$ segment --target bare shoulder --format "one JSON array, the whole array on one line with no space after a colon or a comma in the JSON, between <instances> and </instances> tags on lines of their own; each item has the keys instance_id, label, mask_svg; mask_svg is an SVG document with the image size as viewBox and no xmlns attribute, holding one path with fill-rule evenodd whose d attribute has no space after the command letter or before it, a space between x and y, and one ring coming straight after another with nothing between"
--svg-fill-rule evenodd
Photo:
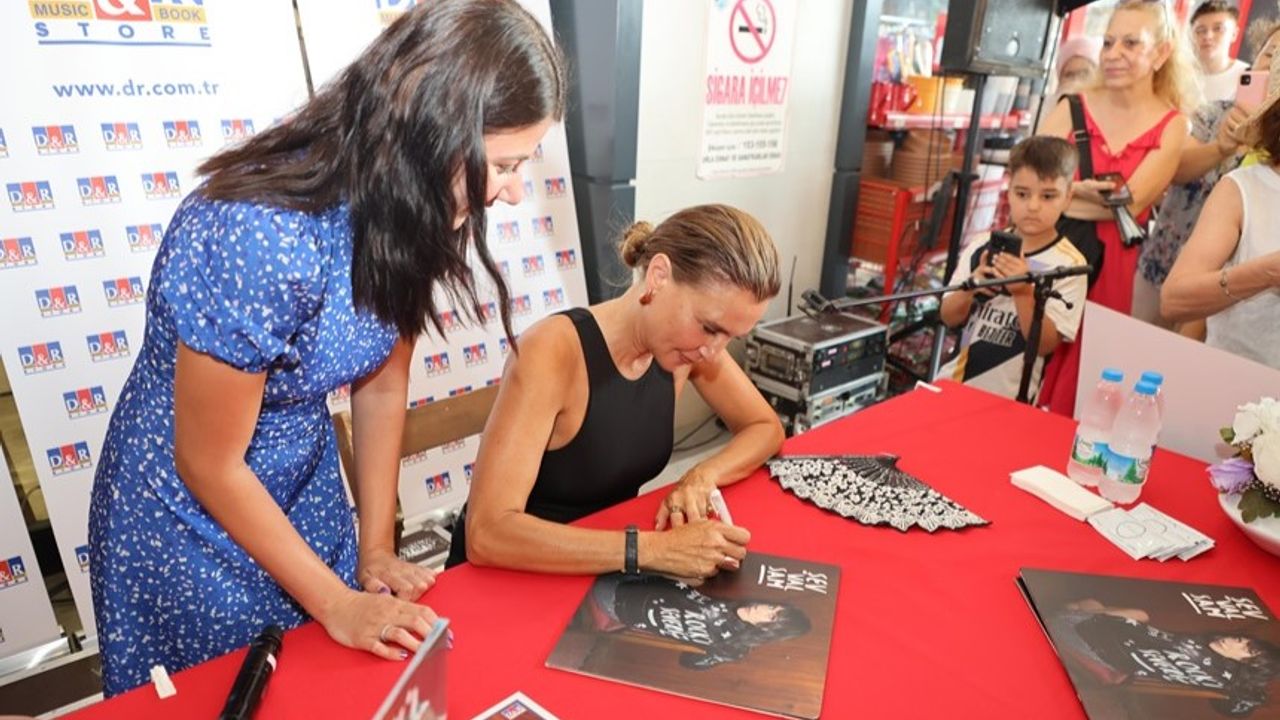
<instances>
[{"instance_id":1,"label":"bare shoulder","mask_svg":"<svg viewBox=\"0 0 1280 720\"><path fill-rule=\"evenodd\" d=\"M541 319L520 334L516 342L517 352L512 354L510 364L511 368L519 368L522 374L546 375L550 379L563 375L568 363L581 354L579 341L572 320L565 315L557 314Z\"/></svg>"}]
</instances>

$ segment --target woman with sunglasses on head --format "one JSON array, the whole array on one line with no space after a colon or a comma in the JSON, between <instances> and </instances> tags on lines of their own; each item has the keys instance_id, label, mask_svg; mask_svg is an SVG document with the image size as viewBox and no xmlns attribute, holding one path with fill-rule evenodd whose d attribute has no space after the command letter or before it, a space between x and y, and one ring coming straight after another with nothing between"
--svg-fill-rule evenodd
<instances>
[{"instance_id":1,"label":"woman with sunglasses on head","mask_svg":"<svg viewBox=\"0 0 1280 720\"><path fill-rule=\"evenodd\" d=\"M752 330L779 289L778 258L771 237L753 216L725 205L705 205L681 210L656 227L637 222L625 234L619 254L635 276L629 290L613 300L547 317L522 334L517 352L510 357L476 460L468 504L455 527L449 565L463 562L544 572L583 574L646 570L686 578L703 578L738 567L750 536L747 530L710 517L712 491L748 476L779 449L784 434L776 414L726 351L727 342ZM672 452L675 399L691 385L734 433L728 445L684 474L668 491L646 532L579 528L565 524L630 498L664 469Z\"/></svg>"},{"instance_id":2,"label":"woman with sunglasses on head","mask_svg":"<svg viewBox=\"0 0 1280 720\"><path fill-rule=\"evenodd\" d=\"M1089 243L1079 235L1092 232L1101 248L1101 268L1094 267L1095 277L1088 294L1090 300L1123 313L1131 312L1139 246L1125 243L1105 196L1122 188L1116 183L1095 179L1099 175L1118 172L1133 199L1126 208L1139 225L1145 224L1149 208L1164 192L1174 177L1189 128L1183 111L1195 105L1198 97L1190 51L1169 7L1161 0L1121 0L1114 10L1103 39L1100 81L1079 95L1095 178L1085 178L1073 183L1074 198L1064 217L1063 231L1084 250ZM1073 414L1080 349L1085 334L1083 325L1077 341L1060 349L1047 365L1041 399L1051 410L1069 416ZM1066 98L1056 106L1038 132L1073 140L1074 125L1070 103Z\"/></svg>"},{"instance_id":3,"label":"woman with sunglasses on head","mask_svg":"<svg viewBox=\"0 0 1280 720\"><path fill-rule=\"evenodd\" d=\"M441 327L436 293L450 293L469 307L477 307L475 262L496 285L508 336L507 291L485 245L486 205L521 200L520 166L565 108L563 60L537 20L513 0L434 0L419 4L384 31L357 60L286 121L216 155L199 168L207 180L179 205L155 259L147 299L145 340L110 422L92 492L89 523L91 581L102 652L104 692L109 697L146 682L155 664L175 672L245 645L269 623L290 629L314 617L336 642L389 659L406 659L430 630L435 614L415 602L434 581L429 572L395 557L393 536L400 446L413 341L429 326ZM359 524L358 539L341 478L326 396L351 382Z\"/></svg>"}]
</instances>

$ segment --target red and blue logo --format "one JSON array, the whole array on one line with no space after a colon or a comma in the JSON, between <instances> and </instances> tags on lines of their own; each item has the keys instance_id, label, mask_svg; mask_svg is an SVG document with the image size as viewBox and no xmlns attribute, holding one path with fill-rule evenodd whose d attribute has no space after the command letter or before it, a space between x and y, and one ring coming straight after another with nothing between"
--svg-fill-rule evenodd
<instances>
[{"instance_id":1,"label":"red and blue logo","mask_svg":"<svg viewBox=\"0 0 1280 720\"><path fill-rule=\"evenodd\" d=\"M554 233L554 229L552 216L548 215L541 217L535 217L531 220L533 233L535 237L551 237Z\"/></svg>"},{"instance_id":2,"label":"red and blue logo","mask_svg":"<svg viewBox=\"0 0 1280 720\"><path fill-rule=\"evenodd\" d=\"M96 229L60 233L60 240L65 259L70 260L77 260L104 256L105 252L103 240L100 231Z\"/></svg>"},{"instance_id":3,"label":"red and blue logo","mask_svg":"<svg viewBox=\"0 0 1280 720\"><path fill-rule=\"evenodd\" d=\"M6 183L6 189L13 212L39 211L56 207L49 181L27 181L29 182Z\"/></svg>"},{"instance_id":4,"label":"red and blue logo","mask_svg":"<svg viewBox=\"0 0 1280 720\"><path fill-rule=\"evenodd\" d=\"M3 129L0 129L0 158L8 157L8 152L7 141Z\"/></svg>"},{"instance_id":5,"label":"red and blue logo","mask_svg":"<svg viewBox=\"0 0 1280 720\"><path fill-rule=\"evenodd\" d=\"M448 492L451 488L451 480L449 472L445 471L437 475L428 476L425 480L425 484L429 497L433 497Z\"/></svg>"},{"instance_id":6,"label":"red and blue logo","mask_svg":"<svg viewBox=\"0 0 1280 720\"><path fill-rule=\"evenodd\" d=\"M162 225L157 223L146 225L132 225L126 226L126 236L131 252L145 252L155 250L159 245L163 235Z\"/></svg>"},{"instance_id":7,"label":"red and blue logo","mask_svg":"<svg viewBox=\"0 0 1280 720\"><path fill-rule=\"evenodd\" d=\"M163 132L167 146L173 148L197 147L202 145L202 136L198 120L176 120L174 121L162 121Z\"/></svg>"},{"instance_id":8,"label":"red and blue logo","mask_svg":"<svg viewBox=\"0 0 1280 720\"><path fill-rule=\"evenodd\" d=\"M92 467L92 459L87 442L82 441L47 449L46 454L51 472L56 476Z\"/></svg>"},{"instance_id":9,"label":"red and blue logo","mask_svg":"<svg viewBox=\"0 0 1280 720\"><path fill-rule=\"evenodd\" d=\"M473 386L469 385L466 385L448 390L448 397L457 397L472 392Z\"/></svg>"},{"instance_id":10,"label":"red and blue logo","mask_svg":"<svg viewBox=\"0 0 1280 720\"><path fill-rule=\"evenodd\" d=\"M204 0L33 0L27 4L39 45L106 45L211 47Z\"/></svg>"},{"instance_id":11,"label":"red and blue logo","mask_svg":"<svg viewBox=\"0 0 1280 720\"><path fill-rule=\"evenodd\" d=\"M37 154L42 155L73 154L79 152L79 144L77 134L73 125L49 125L45 126L33 126L32 132Z\"/></svg>"},{"instance_id":12,"label":"red and blue logo","mask_svg":"<svg viewBox=\"0 0 1280 720\"><path fill-rule=\"evenodd\" d=\"M19 584L24 583L28 580L28 574L25 568L25 563L21 556L14 556L0 561L0 589L5 589Z\"/></svg>"},{"instance_id":13,"label":"red and blue logo","mask_svg":"<svg viewBox=\"0 0 1280 720\"><path fill-rule=\"evenodd\" d=\"M78 291L75 285L59 286L35 290L35 296L37 307L43 318L79 313L82 309Z\"/></svg>"},{"instance_id":14,"label":"red and blue logo","mask_svg":"<svg viewBox=\"0 0 1280 720\"><path fill-rule=\"evenodd\" d=\"M131 122L118 122L114 123L101 123L100 127L102 137L107 151L136 150L141 149L143 145L139 127L137 123Z\"/></svg>"},{"instance_id":15,"label":"red and blue logo","mask_svg":"<svg viewBox=\"0 0 1280 720\"><path fill-rule=\"evenodd\" d=\"M335 389L328 394L327 398L330 403L341 403L349 401L351 392L351 388L350 384L344 384Z\"/></svg>"},{"instance_id":16,"label":"red and blue logo","mask_svg":"<svg viewBox=\"0 0 1280 720\"><path fill-rule=\"evenodd\" d=\"M521 258L521 262L524 276L527 277L537 276L543 274L545 270L544 258L541 253Z\"/></svg>"},{"instance_id":17,"label":"red and blue logo","mask_svg":"<svg viewBox=\"0 0 1280 720\"><path fill-rule=\"evenodd\" d=\"M37 265L37 257L33 241L31 237L0 238L0 269Z\"/></svg>"},{"instance_id":18,"label":"red and blue logo","mask_svg":"<svg viewBox=\"0 0 1280 720\"><path fill-rule=\"evenodd\" d=\"M522 316L527 315L532 312L532 304L530 294L523 294L511 298L511 314L517 316Z\"/></svg>"},{"instance_id":19,"label":"red and blue logo","mask_svg":"<svg viewBox=\"0 0 1280 720\"><path fill-rule=\"evenodd\" d=\"M439 353L424 356L424 362L427 375L431 377L449 373L451 369L448 352Z\"/></svg>"},{"instance_id":20,"label":"red and blue logo","mask_svg":"<svg viewBox=\"0 0 1280 720\"><path fill-rule=\"evenodd\" d=\"M465 449L467 445L467 441L466 437L461 439L446 443L440 446L443 454L451 454Z\"/></svg>"},{"instance_id":21,"label":"red and blue logo","mask_svg":"<svg viewBox=\"0 0 1280 720\"><path fill-rule=\"evenodd\" d=\"M496 222L497 238L499 242L506 243L516 242L520 240L520 231L518 221L511 221L507 222Z\"/></svg>"},{"instance_id":22,"label":"red and blue logo","mask_svg":"<svg viewBox=\"0 0 1280 720\"><path fill-rule=\"evenodd\" d=\"M45 343L34 344L30 346L18 346L18 353L21 366L25 375L29 375L44 372L61 369L65 366L64 357L60 342L56 341Z\"/></svg>"},{"instance_id":23,"label":"red and blue logo","mask_svg":"<svg viewBox=\"0 0 1280 720\"><path fill-rule=\"evenodd\" d=\"M114 174L105 176L94 176L78 178L77 183L79 195L83 205L89 206L121 202L121 196L118 182Z\"/></svg>"},{"instance_id":24,"label":"red and blue logo","mask_svg":"<svg viewBox=\"0 0 1280 720\"><path fill-rule=\"evenodd\" d=\"M544 159L544 152L543 147L540 142L536 147L530 159L531 162L542 162Z\"/></svg>"},{"instance_id":25,"label":"red and blue logo","mask_svg":"<svg viewBox=\"0 0 1280 720\"><path fill-rule=\"evenodd\" d=\"M413 409L427 405L435 401L434 396L429 395L410 401L409 404L409 409Z\"/></svg>"},{"instance_id":26,"label":"red and blue logo","mask_svg":"<svg viewBox=\"0 0 1280 720\"><path fill-rule=\"evenodd\" d=\"M571 269L577 267L577 263L576 250L572 249L555 251L555 258L557 267L562 270L567 269Z\"/></svg>"},{"instance_id":27,"label":"red and blue logo","mask_svg":"<svg viewBox=\"0 0 1280 720\"><path fill-rule=\"evenodd\" d=\"M494 386L500 384L501 380L501 376L492 378L485 380L485 386L488 387Z\"/></svg>"},{"instance_id":28,"label":"red and blue logo","mask_svg":"<svg viewBox=\"0 0 1280 720\"><path fill-rule=\"evenodd\" d=\"M562 307L565 303L565 296L563 288L555 288L543 291L543 300L544 308L548 309Z\"/></svg>"},{"instance_id":29,"label":"red and blue logo","mask_svg":"<svg viewBox=\"0 0 1280 720\"><path fill-rule=\"evenodd\" d=\"M498 264L499 272L502 277L509 279L510 277L510 263L506 260L501 260Z\"/></svg>"},{"instance_id":30,"label":"red and blue logo","mask_svg":"<svg viewBox=\"0 0 1280 720\"><path fill-rule=\"evenodd\" d=\"M149 199L162 199L179 197L181 193L177 173L172 171L158 172L142 173L141 179L145 197Z\"/></svg>"},{"instance_id":31,"label":"red and blue logo","mask_svg":"<svg viewBox=\"0 0 1280 720\"><path fill-rule=\"evenodd\" d=\"M254 125L251 119L245 118L240 119L225 119L221 120L221 131L224 142L235 142L253 136L255 133Z\"/></svg>"},{"instance_id":32,"label":"red and blue logo","mask_svg":"<svg viewBox=\"0 0 1280 720\"><path fill-rule=\"evenodd\" d=\"M482 322L486 324L493 322L499 319L499 314L497 305L495 301L489 301L484 303L480 306Z\"/></svg>"},{"instance_id":33,"label":"red and blue logo","mask_svg":"<svg viewBox=\"0 0 1280 720\"><path fill-rule=\"evenodd\" d=\"M465 463L463 468L465 479L470 484L473 475L474 463Z\"/></svg>"},{"instance_id":34,"label":"red and blue logo","mask_svg":"<svg viewBox=\"0 0 1280 720\"><path fill-rule=\"evenodd\" d=\"M87 545L76 546L75 551L76 559L82 573L86 573L89 571L90 557L89 546Z\"/></svg>"},{"instance_id":35,"label":"red and blue logo","mask_svg":"<svg viewBox=\"0 0 1280 720\"><path fill-rule=\"evenodd\" d=\"M92 361L96 363L129 356L130 349L125 330L117 330L101 333L97 333L86 336L86 342Z\"/></svg>"},{"instance_id":36,"label":"red and blue logo","mask_svg":"<svg viewBox=\"0 0 1280 720\"><path fill-rule=\"evenodd\" d=\"M505 359L510 351L510 342L504 337L499 339L499 345L501 354Z\"/></svg>"},{"instance_id":37,"label":"red and blue logo","mask_svg":"<svg viewBox=\"0 0 1280 720\"><path fill-rule=\"evenodd\" d=\"M92 386L63 393L64 404L69 420L103 413L108 410L108 405L106 395L102 386Z\"/></svg>"},{"instance_id":38,"label":"red and blue logo","mask_svg":"<svg viewBox=\"0 0 1280 720\"><path fill-rule=\"evenodd\" d=\"M555 198L562 197L566 194L567 188L566 178L562 177L548 178L544 181L546 192L548 198Z\"/></svg>"},{"instance_id":39,"label":"red and blue logo","mask_svg":"<svg viewBox=\"0 0 1280 720\"><path fill-rule=\"evenodd\" d=\"M464 362L467 367L472 367L476 365L487 363L488 360L486 344L482 342L474 345L463 346L463 352Z\"/></svg>"},{"instance_id":40,"label":"red and blue logo","mask_svg":"<svg viewBox=\"0 0 1280 720\"><path fill-rule=\"evenodd\" d=\"M446 332L450 332L461 327L461 319L457 310L443 310L439 315L439 318L442 329Z\"/></svg>"},{"instance_id":41,"label":"red and blue logo","mask_svg":"<svg viewBox=\"0 0 1280 720\"><path fill-rule=\"evenodd\" d=\"M103 281L103 288L106 299L110 307L116 307L140 303L145 297L144 287L140 276L131 276L112 279Z\"/></svg>"}]
</instances>

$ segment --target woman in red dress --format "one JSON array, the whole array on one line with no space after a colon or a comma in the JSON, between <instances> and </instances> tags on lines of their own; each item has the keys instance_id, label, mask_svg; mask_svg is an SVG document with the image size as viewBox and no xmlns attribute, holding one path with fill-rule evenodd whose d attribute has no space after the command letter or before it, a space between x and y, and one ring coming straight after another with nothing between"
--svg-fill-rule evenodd
<instances>
[{"instance_id":1,"label":"woman in red dress","mask_svg":"<svg viewBox=\"0 0 1280 720\"><path fill-rule=\"evenodd\" d=\"M1081 94L1094 174L1119 173L1126 181L1134 199L1128 209L1142 226L1152 206L1172 181L1188 131L1188 123L1182 111L1193 106L1198 95L1190 51L1165 0L1122 0L1114 11L1104 35L1099 84ZM1104 204L1102 193L1114 189L1114 183L1085 178L1073 184L1074 199L1064 215L1079 220L1094 221L1098 239L1103 249L1103 262L1087 299L1125 314L1130 312L1140 246L1124 247L1110 208ZM1059 349L1046 368L1040 399L1051 411L1073 415L1081 349L1085 332L1083 325L1076 341ZM1073 126L1069 103L1060 101L1041 126L1040 133L1072 139Z\"/></svg>"}]
</instances>

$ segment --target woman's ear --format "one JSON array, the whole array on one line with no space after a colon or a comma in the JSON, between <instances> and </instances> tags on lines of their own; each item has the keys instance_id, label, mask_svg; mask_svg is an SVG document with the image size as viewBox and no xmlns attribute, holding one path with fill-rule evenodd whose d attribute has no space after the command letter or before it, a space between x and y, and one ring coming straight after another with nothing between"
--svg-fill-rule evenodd
<instances>
[{"instance_id":1,"label":"woman's ear","mask_svg":"<svg viewBox=\"0 0 1280 720\"><path fill-rule=\"evenodd\" d=\"M1166 41L1159 44L1156 49L1156 56L1153 63L1153 71L1158 72L1170 59L1174 50L1173 43Z\"/></svg>"},{"instance_id":2,"label":"woman's ear","mask_svg":"<svg viewBox=\"0 0 1280 720\"><path fill-rule=\"evenodd\" d=\"M645 275L646 283L647 287L654 289L661 289L665 284L671 280L672 274L672 270L670 258L664 253L657 253L650 258L648 264Z\"/></svg>"}]
</instances>

